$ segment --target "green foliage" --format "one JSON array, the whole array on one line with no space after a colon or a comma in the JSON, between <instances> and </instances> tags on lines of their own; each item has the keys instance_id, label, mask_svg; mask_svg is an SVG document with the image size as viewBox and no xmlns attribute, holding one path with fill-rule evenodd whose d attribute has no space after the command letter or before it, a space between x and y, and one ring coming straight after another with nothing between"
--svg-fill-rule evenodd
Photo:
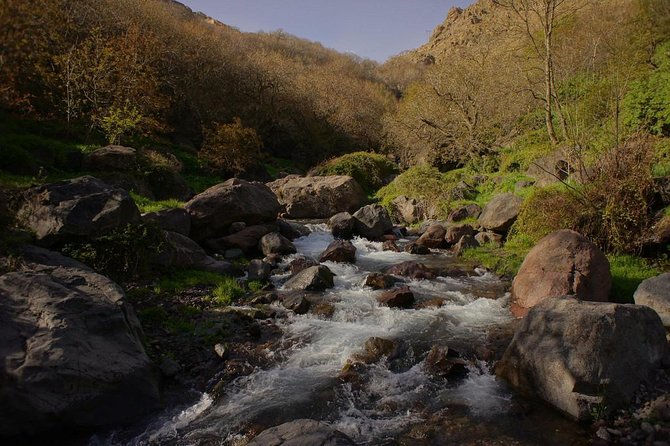
<instances>
[{"instance_id":1,"label":"green foliage","mask_svg":"<svg viewBox=\"0 0 670 446\"><path fill-rule=\"evenodd\" d=\"M157 293L170 293L179 292L193 287L206 285L209 286L218 286L226 277L212 272L200 270L180 270L178 271L164 275L161 279L159 283L153 290Z\"/></svg>"},{"instance_id":2,"label":"green foliage","mask_svg":"<svg viewBox=\"0 0 670 446\"><path fill-rule=\"evenodd\" d=\"M652 175L655 177L659 177L670 176L670 138L661 138L656 145L656 149L654 159L654 163L652 167Z\"/></svg>"},{"instance_id":3,"label":"green foliage","mask_svg":"<svg viewBox=\"0 0 670 446\"><path fill-rule=\"evenodd\" d=\"M579 202L578 197L562 184L549 187L535 189L523 203L517 220L513 228L512 237L523 237L535 243L545 236L557 230L564 229L578 229L580 225L580 216L583 212L583 204Z\"/></svg>"},{"instance_id":4,"label":"green foliage","mask_svg":"<svg viewBox=\"0 0 670 446\"><path fill-rule=\"evenodd\" d=\"M217 285L213 292L212 298L215 303L222 305L228 305L235 300L243 296L245 292L235 278L231 277L225 277Z\"/></svg>"},{"instance_id":5,"label":"green foliage","mask_svg":"<svg viewBox=\"0 0 670 446\"><path fill-rule=\"evenodd\" d=\"M670 41L658 46L653 60L656 69L632 84L625 98L623 110L624 122L633 129L642 129L657 135L670 136Z\"/></svg>"},{"instance_id":6,"label":"green foliage","mask_svg":"<svg viewBox=\"0 0 670 446\"><path fill-rule=\"evenodd\" d=\"M548 138L545 129L540 130L533 130L524 134L512 144L500 151L500 171L516 171L525 172L531 165L535 161L543 156L550 154L554 150Z\"/></svg>"},{"instance_id":7,"label":"green foliage","mask_svg":"<svg viewBox=\"0 0 670 446\"><path fill-rule=\"evenodd\" d=\"M514 240L509 240L504 246L500 247L493 245L486 245L475 248L470 248L463 251L462 257L488 269L501 276L512 277L516 275L525 257L532 247L533 243L529 240L519 237Z\"/></svg>"},{"instance_id":8,"label":"green foliage","mask_svg":"<svg viewBox=\"0 0 670 446\"><path fill-rule=\"evenodd\" d=\"M119 144L121 141L121 137L134 131L143 118L139 110L135 107L130 105L128 101L121 107L111 107L107 112L100 120L100 127L106 135L107 139L110 144Z\"/></svg>"},{"instance_id":9,"label":"green foliage","mask_svg":"<svg viewBox=\"0 0 670 446\"><path fill-rule=\"evenodd\" d=\"M354 152L328 161L317 166L312 173L315 175L347 175L353 177L363 188L368 194L372 194L383 186L385 179L397 172L397 167L394 163L384 156L379 154L364 152Z\"/></svg>"},{"instance_id":10,"label":"green foliage","mask_svg":"<svg viewBox=\"0 0 670 446\"><path fill-rule=\"evenodd\" d=\"M247 282L247 287L250 291L255 292L261 291L265 285L262 281L254 280Z\"/></svg>"},{"instance_id":11,"label":"green foliage","mask_svg":"<svg viewBox=\"0 0 670 446\"><path fill-rule=\"evenodd\" d=\"M139 209L141 213L156 212L168 209L179 208L183 208L185 203L180 201L176 199L171 199L155 201L131 191L130 194Z\"/></svg>"},{"instance_id":12,"label":"green foliage","mask_svg":"<svg viewBox=\"0 0 670 446\"><path fill-rule=\"evenodd\" d=\"M63 253L88 265L98 272L119 281L123 281L149 272L149 259L159 251L164 241L163 232L154 226L142 223L140 224L130 224L116 228L105 235L97 237L89 241L76 241L65 244L62 249Z\"/></svg>"},{"instance_id":13,"label":"green foliage","mask_svg":"<svg viewBox=\"0 0 670 446\"><path fill-rule=\"evenodd\" d=\"M649 263L648 260L629 255L610 255L608 258L610 265L612 277L612 286L611 297L614 302L623 303L634 303L633 295L640 283L644 280L662 273L661 269Z\"/></svg>"}]
</instances>

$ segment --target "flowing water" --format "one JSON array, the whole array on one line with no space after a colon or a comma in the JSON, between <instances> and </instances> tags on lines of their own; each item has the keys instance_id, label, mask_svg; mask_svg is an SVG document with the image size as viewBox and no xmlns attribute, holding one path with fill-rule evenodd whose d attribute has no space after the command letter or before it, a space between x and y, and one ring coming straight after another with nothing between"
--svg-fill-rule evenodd
<instances>
[{"instance_id":1,"label":"flowing water","mask_svg":"<svg viewBox=\"0 0 670 446\"><path fill-rule=\"evenodd\" d=\"M323 293L323 299L335 306L332 318L291 314L277 322L285 332L282 351L270 353L277 355L278 361L275 366L232 381L216 401L204 393L190 406L175 413L168 413L151 423L143 433L130 440L110 438L91 443L119 444L232 445L245 443L245 434L299 418L319 419L347 434L359 444L379 445L396 444L577 444L581 435L577 426L536 405L521 400L492 375L489 364L471 357L468 377L452 383L427 373L424 366L425 356L433 345L446 346L468 354L484 344L489 330L509 324L511 320L503 285L495 275L481 271L471 277L441 277L435 280L412 280L407 283L419 303L437 296L446 300L443 306L418 309L395 309L379 306L375 298L380 293L362 285L367 274L407 260L412 260L436 267L452 264L458 260L446 253L424 256L382 251L381 244L355 238L357 253L356 265L325 262L336 275L334 288ZM343 382L336 379L347 360L362 350L366 340L374 336L398 341L404 349L400 359L380 361L367 367L360 381ZM333 238L323 225L312 225L313 233L295 241L299 254L318 258ZM288 276L273 277L279 290Z\"/></svg>"}]
</instances>

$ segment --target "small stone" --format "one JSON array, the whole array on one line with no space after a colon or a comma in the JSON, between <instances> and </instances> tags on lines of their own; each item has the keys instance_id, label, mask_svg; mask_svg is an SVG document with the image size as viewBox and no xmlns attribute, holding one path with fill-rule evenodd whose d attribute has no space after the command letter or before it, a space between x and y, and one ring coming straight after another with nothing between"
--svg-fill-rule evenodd
<instances>
[{"instance_id":1,"label":"small stone","mask_svg":"<svg viewBox=\"0 0 670 446\"><path fill-rule=\"evenodd\" d=\"M218 343L214 346L214 350L217 355L218 356L222 359L223 359L227 356L228 351L225 345L220 343Z\"/></svg>"}]
</instances>

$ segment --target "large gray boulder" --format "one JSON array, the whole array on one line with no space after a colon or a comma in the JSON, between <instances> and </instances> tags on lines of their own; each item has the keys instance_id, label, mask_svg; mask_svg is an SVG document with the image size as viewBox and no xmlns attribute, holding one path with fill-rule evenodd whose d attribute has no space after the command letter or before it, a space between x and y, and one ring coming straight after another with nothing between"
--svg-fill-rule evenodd
<instances>
[{"instance_id":1,"label":"large gray boulder","mask_svg":"<svg viewBox=\"0 0 670 446\"><path fill-rule=\"evenodd\" d=\"M546 236L527 254L512 285L512 298L513 310L517 316L522 316L527 310L546 298L564 295L574 295L581 300L605 302L609 300L612 281L609 263L606 257L599 248L579 233L569 230L560 230Z\"/></svg>"},{"instance_id":2,"label":"large gray boulder","mask_svg":"<svg viewBox=\"0 0 670 446\"><path fill-rule=\"evenodd\" d=\"M634 300L636 304L650 307L658 314L666 327L670 327L670 273L666 273L644 280L638 287L634 294Z\"/></svg>"},{"instance_id":3,"label":"large gray boulder","mask_svg":"<svg viewBox=\"0 0 670 446\"><path fill-rule=\"evenodd\" d=\"M163 230L175 232L179 233L185 236L189 236L191 225L190 215L182 208L175 208L142 214L142 221L146 223L151 223L156 225Z\"/></svg>"},{"instance_id":4,"label":"large gray boulder","mask_svg":"<svg viewBox=\"0 0 670 446\"><path fill-rule=\"evenodd\" d=\"M188 268L201 269L222 274L230 274L234 273L232 265L229 262L217 260L210 256L195 242L189 238L179 233L170 231L164 231L164 242L156 254L152 257L151 262L156 265L167 268Z\"/></svg>"},{"instance_id":5,"label":"large gray boulder","mask_svg":"<svg viewBox=\"0 0 670 446\"><path fill-rule=\"evenodd\" d=\"M518 327L511 343L496 368L496 373L523 393L535 395L567 414L579 420L589 419L593 407L606 407L609 412L628 404L641 383L649 379L652 373L661 363L666 354L667 344L664 327L658 315L646 306L585 302L566 296L544 300L532 309Z\"/></svg>"},{"instance_id":6,"label":"large gray boulder","mask_svg":"<svg viewBox=\"0 0 670 446\"><path fill-rule=\"evenodd\" d=\"M191 217L192 228L191 235L196 241L223 236L233 222L243 222L249 225L254 225L264 222L272 222L276 220L280 206L275 196L269 188L263 184L234 178L209 188L186 203L185 208Z\"/></svg>"},{"instance_id":7,"label":"large gray boulder","mask_svg":"<svg viewBox=\"0 0 670 446\"><path fill-rule=\"evenodd\" d=\"M331 262L356 263L356 248L350 241L346 240L336 239L328 245L327 249L322 253L319 259L320 262L333 261Z\"/></svg>"},{"instance_id":8,"label":"large gray boulder","mask_svg":"<svg viewBox=\"0 0 670 446\"><path fill-rule=\"evenodd\" d=\"M224 252L229 249L240 249L247 255L253 255L258 251L260 242L263 236L278 231L278 226L274 224L264 224L246 227L239 231L227 236L206 241L205 245L213 251Z\"/></svg>"},{"instance_id":9,"label":"large gray boulder","mask_svg":"<svg viewBox=\"0 0 670 446\"><path fill-rule=\"evenodd\" d=\"M42 244L47 245L62 241L70 237L91 237L102 235L119 226L140 221L140 213L133 200L125 190L109 186L100 180L89 175L77 178L30 188L23 193L23 201L17 214L18 221L32 231Z\"/></svg>"},{"instance_id":10,"label":"large gray boulder","mask_svg":"<svg viewBox=\"0 0 670 446\"><path fill-rule=\"evenodd\" d=\"M375 240L381 238L382 235L393 230L393 224L385 208L378 204L372 204L360 208L353 216L355 219L355 231L361 236L370 240Z\"/></svg>"},{"instance_id":11,"label":"large gray boulder","mask_svg":"<svg viewBox=\"0 0 670 446\"><path fill-rule=\"evenodd\" d=\"M113 282L75 261L52 252L33 247L26 249L27 263L23 270L0 276L0 358L0 436L26 436L57 429L61 432L83 428L95 428L130 422L159 406L158 385L142 343L142 329L133 309L126 301L122 289Z\"/></svg>"},{"instance_id":12,"label":"large gray boulder","mask_svg":"<svg viewBox=\"0 0 670 446\"><path fill-rule=\"evenodd\" d=\"M287 238L276 232L272 232L260 238L258 249L266 256L273 254L284 255L292 254L297 252L294 244Z\"/></svg>"},{"instance_id":13,"label":"large gray boulder","mask_svg":"<svg viewBox=\"0 0 670 446\"><path fill-rule=\"evenodd\" d=\"M284 285L284 289L289 290L297 290L322 291L329 288L333 288L334 284L334 275L327 266L320 265L309 267L299 272L289 279Z\"/></svg>"},{"instance_id":14,"label":"large gray boulder","mask_svg":"<svg viewBox=\"0 0 670 446\"><path fill-rule=\"evenodd\" d=\"M262 432L248 443L248 446L355 446L355 444L351 439L341 432L334 429L324 423L309 419L298 419L266 430Z\"/></svg>"},{"instance_id":15,"label":"large gray boulder","mask_svg":"<svg viewBox=\"0 0 670 446\"><path fill-rule=\"evenodd\" d=\"M334 237L340 239L350 239L354 236L356 220L354 218L349 212L340 212L331 217L328 224Z\"/></svg>"},{"instance_id":16,"label":"large gray boulder","mask_svg":"<svg viewBox=\"0 0 670 446\"><path fill-rule=\"evenodd\" d=\"M516 220L518 216L523 199L511 193L505 193L495 196L484 208L479 217L478 222L484 229L500 233L505 234Z\"/></svg>"},{"instance_id":17,"label":"large gray boulder","mask_svg":"<svg viewBox=\"0 0 670 446\"><path fill-rule=\"evenodd\" d=\"M134 172L138 166L138 154L136 149L117 145L110 145L96 150L86 156L84 163L84 167L88 170L93 171L103 171Z\"/></svg>"},{"instance_id":18,"label":"large gray boulder","mask_svg":"<svg viewBox=\"0 0 670 446\"><path fill-rule=\"evenodd\" d=\"M353 212L362 206L367 201L367 197L361 186L351 176L324 176L302 177L294 175L289 176L276 180L268 184L281 204L285 206L287 215L293 218L328 218L340 212Z\"/></svg>"}]
</instances>

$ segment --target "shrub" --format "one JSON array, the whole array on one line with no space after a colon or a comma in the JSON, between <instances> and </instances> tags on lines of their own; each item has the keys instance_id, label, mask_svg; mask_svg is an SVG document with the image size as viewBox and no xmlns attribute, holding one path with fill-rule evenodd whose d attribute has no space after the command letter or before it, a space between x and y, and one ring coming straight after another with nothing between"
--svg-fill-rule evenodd
<instances>
[{"instance_id":1,"label":"shrub","mask_svg":"<svg viewBox=\"0 0 670 446\"><path fill-rule=\"evenodd\" d=\"M229 305L233 301L243 296L245 292L235 278L231 277L223 277L222 279L216 287L213 292L212 298L215 303L223 305Z\"/></svg>"},{"instance_id":2,"label":"shrub","mask_svg":"<svg viewBox=\"0 0 670 446\"><path fill-rule=\"evenodd\" d=\"M143 118L140 112L135 106L130 106L128 102L122 107L112 107L108 110L107 114L100 119L99 126L105 134L110 144L119 144L123 135L133 132L138 126Z\"/></svg>"},{"instance_id":3,"label":"shrub","mask_svg":"<svg viewBox=\"0 0 670 446\"><path fill-rule=\"evenodd\" d=\"M149 259L160 250L164 239L163 232L155 226L143 223L138 225L130 224L116 228L106 235L95 238L89 241L68 243L62 248L63 253L88 265L98 272L119 281L123 281L149 272Z\"/></svg>"},{"instance_id":4,"label":"shrub","mask_svg":"<svg viewBox=\"0 0 670 446\"><path fill-rule=\"evenodd\" d=\"M257 165L260 159L262 144L261 139L253 128L244 127L240 119L236 117L232 124L217 124L206 133L200 155L212 170L219 172L224 172L236 176Z\"/></svg>"},{"instance_id":5,"label":"shrub","mask_svg":"<svg viewBox=\"0 0 670 446\"><path fill-rule=\"evenodd\" d=\"M369 195L383 186L386 179L393 174L397 172L397 166L383 155L365 152L353 152L328 161L316 167L311 173L314 175L347 175L353 177L363 188Z\"/></svg>"}]
</instances>

